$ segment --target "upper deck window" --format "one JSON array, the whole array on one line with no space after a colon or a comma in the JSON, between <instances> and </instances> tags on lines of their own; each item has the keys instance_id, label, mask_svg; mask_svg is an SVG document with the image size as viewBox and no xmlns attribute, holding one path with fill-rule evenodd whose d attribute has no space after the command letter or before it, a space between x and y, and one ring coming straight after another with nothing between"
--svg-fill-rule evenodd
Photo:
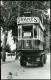
<instances>
[{"instance_id":1,"label":"upper deck window","mask_svg":"<svg viewBox=\"0 0 51 80\"><path fill-rule=\"evenodd\" d=\"M25 25L27 26L22 26L22 35L25 39L25 37L28 38L32 38L33 36L33 26L31 25Z\"/></svg>"},{"instance_id":2,"label":"upper deck window","mask_svg":"<svg viewBox=\"0 0 51 80\"><path fill-rule=\"evenodd\" d=\"M34 25L34 38L37 38L37 25Z\"/></svg>"},{"instance_id":3,"label":"upper deck window","mask_svg":"<svg viewBox=\"0 0 51 80\"><path fill-rule=\"evenodd\" d=\"M34 29L34 38L37 38L37 31L38 30Z\"/></svg>"},{"instance_id":4,"label":"upper deck window","mask_svg":"<svg viewBox=\"0 0 51 80\"><path fill-rule=\"evenodd\" d=\"M21 35L22 30L21 26L18 26L18 34L19 40L22 36Z\"/></svg>"}]
</instances>

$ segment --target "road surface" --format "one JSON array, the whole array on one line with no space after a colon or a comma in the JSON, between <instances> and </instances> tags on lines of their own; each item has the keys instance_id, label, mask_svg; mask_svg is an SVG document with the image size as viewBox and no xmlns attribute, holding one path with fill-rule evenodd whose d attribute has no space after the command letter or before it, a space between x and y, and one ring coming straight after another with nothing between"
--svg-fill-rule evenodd
<instances>
[{"instance_id":1,"label":"road surface","mask_svg":"<svg viewBox=\"0 0 51 80\"><path fill-rule=\"evenodd\" d=\"M35 65L27 64L27 67L22 67L20 66L20 62L21 61L17 60L13 62L4 64L1 64L1 79L6 79L10 78L15 79L50 79L50 55L48 53L47 57L47 61L45 65L44 63L44 67L37 67L37 65ZM10 71L12 74L12 78L9 74Z\"/></svg>"}]
</instances>

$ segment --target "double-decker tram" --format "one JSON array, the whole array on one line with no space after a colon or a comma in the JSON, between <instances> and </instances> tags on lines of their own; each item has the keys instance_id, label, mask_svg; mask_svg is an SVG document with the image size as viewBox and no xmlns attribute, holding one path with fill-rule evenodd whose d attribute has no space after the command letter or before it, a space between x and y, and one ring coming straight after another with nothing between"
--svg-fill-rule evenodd
<instances>
[{"instance_id":1,"label":"double-decker tram","mask_svg":"<svg viewBox=\"0 0 51 80\"><path fill-rule=\"evenodd\" d=\"M18 33L18 51L21 52L22 56L21 54L20 62L21 66L26 66L27 62L30 63L37 63L39 67L40 66L43 66L46 62L46 55L47 54L43 53L44 49L44 31L45 29L39 17L18 17L17 19Z\"/></svg>"}]
</instances>

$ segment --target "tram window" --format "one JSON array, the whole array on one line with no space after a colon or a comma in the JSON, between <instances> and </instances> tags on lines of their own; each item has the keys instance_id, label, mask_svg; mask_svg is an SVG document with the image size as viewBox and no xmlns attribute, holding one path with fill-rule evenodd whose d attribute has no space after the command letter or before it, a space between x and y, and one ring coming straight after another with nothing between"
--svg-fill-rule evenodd
<instances>
[{"instance_id":1,"label":"tram window","mask_svg":"<svg viewBox=\"0 0 51 80\"><path fill-rule=\"evenodd\" d=\"M32 34L33 30L33 26L32 25L30 26L22 26L23 33L23 37L25 37L24 34L27 33L25 34L29 33L30 34L31 32L31 36L29 35L30 36L26 35L26 37L28 37L32 38L33 36L33 32Z\"/></svg>"},{"instance_id":2,"label":"tram window","mask_svg":"<svg viewBox=\"0 0 51 80\"><path fill-rule=\"evenodd\" d=\"M19 30L19 37L20 35L20 28Z\"/></svg>"},{"instance_id":3,"label":"tram window","mask_svg":"<svg viewBox=\"0 0 51 80\"><path fill-rule=\"evenodd\" d=\"M32 28L34 27L30 26L23 26L22 29L23 27L23 31L32 31Z\"/></svg>"},{"instance_id":4,"label":"tram window","mask_svg":"<svg viewBox=\"0 0 51 80\"><path fill-rule=\"evenodd\" d=\"M34 32L34 38L37 38L37 31L35 27Z\"/></svg>"}]
</instances>

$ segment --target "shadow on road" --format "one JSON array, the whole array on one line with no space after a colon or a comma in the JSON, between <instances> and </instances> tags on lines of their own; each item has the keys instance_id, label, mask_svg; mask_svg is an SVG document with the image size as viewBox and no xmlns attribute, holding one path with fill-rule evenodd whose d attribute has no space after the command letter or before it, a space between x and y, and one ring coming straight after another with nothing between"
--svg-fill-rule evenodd
<instances>
[{"instance_id":1,"label":"shadow on road","mask_svg":"<svg viewBox=\"0 0 51 80\"><path fill-rule=\"evenodd\" d=\"M39 64L30 64L26 65L26 68L39 68L38 65Z\"/></svg>"}]
</instances>

